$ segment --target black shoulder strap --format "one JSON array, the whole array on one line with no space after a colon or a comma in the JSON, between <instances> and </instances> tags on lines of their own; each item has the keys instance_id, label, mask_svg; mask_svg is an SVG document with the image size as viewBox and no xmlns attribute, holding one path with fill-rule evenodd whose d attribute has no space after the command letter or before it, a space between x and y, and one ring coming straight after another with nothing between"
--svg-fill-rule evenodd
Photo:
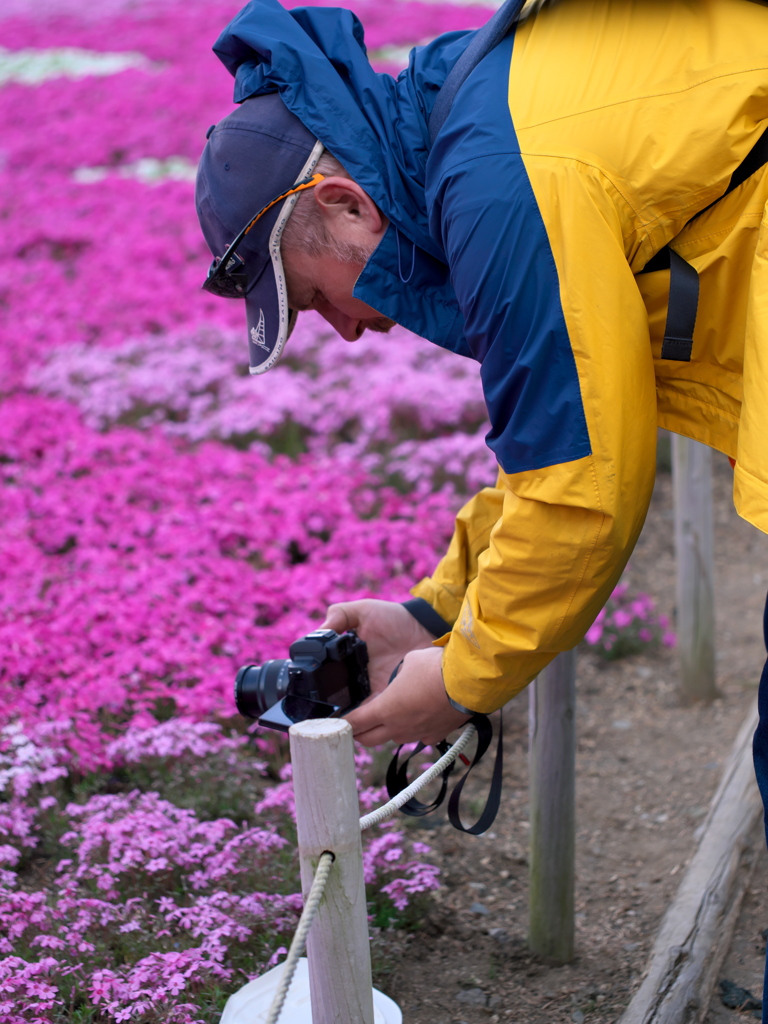
<instances>
[{"instance_id":1,"label":"black shoulder strap","mask_svg":"<svg viewBox=\"0 0 768 1024\"><path fill-rule=\"evenodd\" d=\"M688 223L690 223L728 195L768 162L768 130L766 128L747 155L733 172L726 189L721 196L714 200L706 207L697 213Z\"/></svg>"},{"instance_id":2,"label":"black shoulder strap","mask_svg":"<svg viewBox=\"0 0 768 1024\"><path fill-rule=\"evenodd\" d=\"M682 361L690 361L693 347L693 335L697 314L699 290L699 277L694 267L667 245L657 252L640 273L644 274L666 269L670 270L670 279L667 315L661 353L661 358Z\"/></svg>"},{"instance_id":3,"label":"black shoulder strap","mask_svg":"<svg viewBox=\"0 0 768 1024\"><path fill-rule=\"evenodd\" d=\"M450 111L454 99L460 88L473 69L506 35L518 19L525 0L506 0L503 4L482 28L478 30L461 56L453 66L437 96L428 122L429 140L431 148Z\"/></svg>"},{"instance_id":4,"label":"black shoulder strap","mask_svg":"<svg viewBox=\"0 0 768 1024\"><path fill-rule=\"evenodd\" d=\"M693 347L693 335L697 314L699 291L699 279L697 270L668 245L657 252L640 272L644 274L666 269L670 269L670 284L667 317L660 358L679 361L690 361ZM733 191L768 162L768 129L766 129L744 159L734 171L723 194L691 218L686 225L691 223Z\"/></svg>"}]
</instances>

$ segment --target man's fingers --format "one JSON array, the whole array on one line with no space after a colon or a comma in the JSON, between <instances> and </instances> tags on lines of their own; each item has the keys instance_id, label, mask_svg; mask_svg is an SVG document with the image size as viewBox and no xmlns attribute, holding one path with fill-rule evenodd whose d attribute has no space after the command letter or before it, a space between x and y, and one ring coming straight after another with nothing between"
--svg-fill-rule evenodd
<instances>
[{"instance_id":1,"label":"man's fingers","mask_svg":"<svg viewBox=\"0 0 768 1024\"><path fill-rule=\"evenodd\" d=\"M397 743L416 741L420 738L420 727L413 722L408 715L404 716L391 706L391 695L385 692L383 694L375 695L344 717L352 726L354 738L365 746L375 746L390 741Z\"/></svg>"},{"instance_id":2,"label":"man's fingers","mask_svg":"<svg viewBox=\"0 0 768 1024\"><path fill-rule=\"evenodd\" d=\"M349 722L352 727L355 738L371 730L381 726L383 717L380 711L376 710L376 705L379 698L373 696L345 716L345 720Z\"/></svg>"},{"instance_id":3,"label":"man's fingers","mask_svg":"<svg viewBox=\"0 0 768 1024\"><path fill-rule=\"evenodd\" d=\"M386 742L389 738L385 726L378 726L363 733L355 733L354 737L356 741L367 747L379 746Z\"/></svg>"},{"instance_id":4,"label":"man's fingers","mask_svg":"<svg viewBox=\"0 0 768 1024\"><path fill-rule=\"evenodd\" d=\"M325 620L320 627L322 629L331 629L337 632L341 633L356 627L357 616L350 614L349 606L345 604L335 604L328 607Z\"/></svg>"}]
</instances>

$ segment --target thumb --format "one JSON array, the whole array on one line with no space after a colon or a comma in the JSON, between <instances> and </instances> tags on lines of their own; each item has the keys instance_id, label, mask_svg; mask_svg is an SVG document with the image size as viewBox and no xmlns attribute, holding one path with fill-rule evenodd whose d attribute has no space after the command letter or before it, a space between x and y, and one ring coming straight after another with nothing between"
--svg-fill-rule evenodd
<instances>
[{"instance_id":1,"label":"thumb","mask_svg":"<svg viewBox=\"0 0 768 1024\"><path fill-rule=\"evenodd\" d=\"M319 628L324 629L331 629L339 633L345 632L346 630L358 628L358 616L354 613L352 603L340 603L329 606L327 610L325 619Z\"/></svg>"}]
</instances>

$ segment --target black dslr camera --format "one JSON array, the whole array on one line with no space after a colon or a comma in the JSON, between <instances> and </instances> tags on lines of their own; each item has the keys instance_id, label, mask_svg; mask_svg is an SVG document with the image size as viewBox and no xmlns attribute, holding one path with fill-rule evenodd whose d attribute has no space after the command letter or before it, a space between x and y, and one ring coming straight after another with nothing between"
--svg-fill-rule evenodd
<instances>
[{"instance_id":1,"label":"black dslr camera","mask_svg":"<svg viewBox=\"0 0 768 1024\"><path fill-rule=\"evenodd\" d=\"M370 695L367 646L352 630L338 635L334 630L317 630L290 644L289 659L272 659L261 665L246 665L238 671L235 683L235 700L238 711L246 717L258 719L260 725L286 732L292 724L313 718L338 717L357 706Z\"/></svg>"}]
</instances>

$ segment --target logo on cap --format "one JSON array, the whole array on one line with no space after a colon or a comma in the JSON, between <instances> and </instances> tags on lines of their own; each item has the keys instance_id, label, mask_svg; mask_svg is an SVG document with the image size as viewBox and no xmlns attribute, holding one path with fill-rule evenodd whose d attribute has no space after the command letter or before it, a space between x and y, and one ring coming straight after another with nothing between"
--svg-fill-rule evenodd
<instances>
[{"instance_id":1,"label":"logo on cap","mask_svg":"<svg viewBox=\"0 0 768 1024\"><path fill-rule=\"evenodd\" d=\"M259 320L257 326L250 329L250 335L252 343L268 352L270 351L265 339L265 321L263 311L260 307Z\"/></svg>"}]
</instances>

